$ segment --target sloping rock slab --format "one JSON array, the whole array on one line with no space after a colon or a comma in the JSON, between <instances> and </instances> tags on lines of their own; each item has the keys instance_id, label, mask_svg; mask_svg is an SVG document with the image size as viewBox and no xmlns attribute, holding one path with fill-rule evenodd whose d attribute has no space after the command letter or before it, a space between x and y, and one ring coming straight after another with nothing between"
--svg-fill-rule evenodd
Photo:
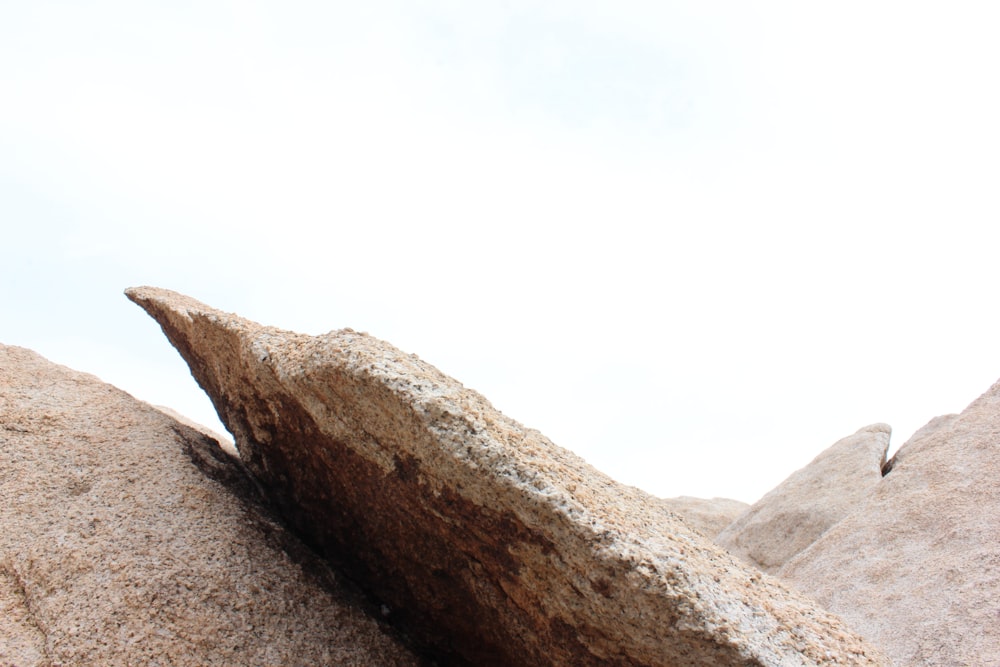
<instances>
[{"instance_id":1,"label":"sloping rock slab","mask_svg":"<svg viewBox=\"0 0 1000 667\"><path fill-rule=\"evenodd\" d=\"M797 471L758 501L715 538L716 543L764 571L773 573L796 554L803 550L858 506L881 480L892 429L887 424L875 424L864 428L830 446L805 467Z\"/></svg>"},{"instance_id":2,"label":"sloping rock slab","mask_svg":"<svg viewBox=\"0 0 1000 667\"><path fill-rule=\"evenodd\" d=\"M742 665L883 664L880 657L837 619L775 580L745 566L695 532L648 494L616 483L543 437L495 411L486 400L422 361L369 336L348 330L313 337L262 326L163 289L133 288L126 294L156 319L212 399L249 468L292 523L329 557L349 568L406 630L450 661L482 665Z\"/></svg>"},{"instance_id":3,"label":"sloping rock slab","mask_svg":"<svg viewBox=\"0 0 1000 667\"><path fill-rule=\"evenodd\" d=\"M713 538L751 507L748 503L726 498L717 498L706 499L687 496L660 499L668 509L681 516L689 526L693 527L709 538Z\"/></svg>"},{"instance_id":4,"label":"sloping rock slab","mask_svg":"<svg viewBox=\"0 0 1000 667\"><path fill-rule=\"evenodd\" d=\"M259 506L253 486L238 465L211 439L91 376L58 366L25 349L0 345L0 665L34 666L109 665L415 665L419 662L366 613L359 595L337 583L326 566Z\"/></svg>"},{"instance_id":5,"label":"sloping rock slab","mask_svg":"<svg viewBox=\"0 0 1000 667\"><path fill-rule=\"evenodd\" d=\"M960 414L936 418L905 443L885 468L889 471L858 509L783 567L778 574L840 614L888 652L897 665L1000 665L1000 381Z\"/></svg>"}]
</instances>

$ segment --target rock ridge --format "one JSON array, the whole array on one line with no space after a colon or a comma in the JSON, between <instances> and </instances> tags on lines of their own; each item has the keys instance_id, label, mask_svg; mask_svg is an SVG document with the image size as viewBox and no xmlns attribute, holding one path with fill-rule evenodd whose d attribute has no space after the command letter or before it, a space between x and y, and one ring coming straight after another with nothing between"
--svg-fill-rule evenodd
<instances>
[{"instance_id":1,"label":"rock ridge","mask_svg":"<svg viewBox=\"0 0 1000 667\"><path fill-rule=\"evenodd\" d=\"M449 661L486 665L514 664L727 665L887 664L884 658L832 615L778 581L740 563L687 525L657 500L636 489L620 485L537 433L500 414L482 397L426 363L366 334L345 330L314 337L263 326L167 290L146 287L128 289L126 295L152 316L187 362L234 437L244 463L288 521L319 550L361 582L401 627Z\"/></svg>"}]
</instances>

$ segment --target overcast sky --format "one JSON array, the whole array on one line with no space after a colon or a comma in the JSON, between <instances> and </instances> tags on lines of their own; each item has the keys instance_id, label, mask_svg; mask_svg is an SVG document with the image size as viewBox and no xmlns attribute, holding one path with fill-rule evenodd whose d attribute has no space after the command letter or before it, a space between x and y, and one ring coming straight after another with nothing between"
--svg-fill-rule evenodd
<instances>
[{"instance_id":1,"label":"overcast sky","mask_svg":"<svg viewBox=\"0 0 1000 667\"><path fill-rule=\"evenodd\" d=\"M121 295L124 287L146 284L170 288L266 324L313 334L352 326L418 355L616 478L662 496L757 498L835 441L874 421L891 423L895 448L934 415L961 410L1000 377L998 244L1000 219L1000 12L992 2L438 2L3 2L0 12L0 343L24 346L221 430L210 404L154 322Z\"/></svg>"}]
</instances>

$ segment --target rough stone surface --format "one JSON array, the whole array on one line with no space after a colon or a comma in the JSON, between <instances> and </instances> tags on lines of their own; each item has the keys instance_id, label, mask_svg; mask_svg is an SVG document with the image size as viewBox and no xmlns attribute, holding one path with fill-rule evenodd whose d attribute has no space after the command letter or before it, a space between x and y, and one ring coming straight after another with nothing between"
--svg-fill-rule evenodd
<instances>
[{"instance_id":1,"label":"rough stone surface","mask_svg":"<svg viewBox=\"0 0 1000 667\"><path fill-rule=\"evenodd\" d=\"M855 511L786 565L778 574L841 615L890 654L897 665L1000 665L1000 381L959 415L936 418L904 444L887 467L889 472Z\"/></svg>"},{"instance_id":2,"label":"rough stone surface","mask_svg":"<svg viewBox=\"0 0 1000 667\"><path fill-rule=\"evenodd\" d=\"M35 623L24 591L19 580L5 569L0 568L0 665L6 667L10 665L42 665L47 663L46 654L45 634Z\"/></svg>"},{"instance_id":3,"label":"rough stone surface","mask_svg":"<svg viewBox=\"0 0 1000 667\"><path fill-rule=\"evenodd\" d=\"M891 429L884 423L865 427L830 446L805 467L797 471L758 501L715 538L716 543L766 572L774 572L795 555L807 547L831 527L855 509L881 480Z\"/></svg>"},{"instance_id":4,"label":"rough stone surface","mask_svg":"<svg viewBox=\"0 0 1000 667\"><path fill-rule=\"evenodd\" d=\"M255 498L256 492L239 465L212 440L92 376L58 366L25 349L0 345L0 665L34 666L117 665L415 665L419 662L366 613L361 595L339 584L328 567L276 522Z\"/></svg>"},{"instance_id":5,"label":"rough stone surface","mask_svg":"<svg viewBox=\"0 0 1000 667\"><path fill-rule=\"evenodd\" d=\"M747 503L733 499L719 498L705 499L687 496L661 499L660 501L670 510L681 516L684 521L707 537L713 538L750 507Z\"/></svg>"},{"instance_id":6,"label":"rough stone surface","mask_svg":"<svg viewBox=\"0 0 1000 667\"><path fill-rule=\"evenodd\" d=\"M687 526L656 499L636 489L618 484L570 453L494 410L486 400L414 356L350 329L313 337L262 326L163 289L133 288L126 294L156 319L212 399L249 469L288 519L322 551L362 580L398 624L449 661L485 665L738 665L884 664L882 657L832 615L770 577L744 565Z\"/></svg>"}]
</instances>

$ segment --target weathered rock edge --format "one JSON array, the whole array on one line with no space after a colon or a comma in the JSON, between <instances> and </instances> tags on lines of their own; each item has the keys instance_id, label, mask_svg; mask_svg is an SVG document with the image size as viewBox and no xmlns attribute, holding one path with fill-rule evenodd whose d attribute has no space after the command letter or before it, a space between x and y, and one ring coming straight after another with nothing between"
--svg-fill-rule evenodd
<instances>
[{"instance_id":1,"label":"weathered rock edge","mask_svg":"<svg viewBox=\"0 0 1000 667\"><path fill-rule=\"evenodd\" d=\"M648 494L616 483L574 455L498 412L484 399L426 363L365 334L346 329L314 337L263 326L166 290L145 287L128 289L125 294L157 320L211 399L235 439L245 463L290 522L319 548L366 585L413 635L450 659L482 664L756 665L885 664L884 658L837 618L783 584L739 562L688 527Z\"/></svg>"}]
</instances>

